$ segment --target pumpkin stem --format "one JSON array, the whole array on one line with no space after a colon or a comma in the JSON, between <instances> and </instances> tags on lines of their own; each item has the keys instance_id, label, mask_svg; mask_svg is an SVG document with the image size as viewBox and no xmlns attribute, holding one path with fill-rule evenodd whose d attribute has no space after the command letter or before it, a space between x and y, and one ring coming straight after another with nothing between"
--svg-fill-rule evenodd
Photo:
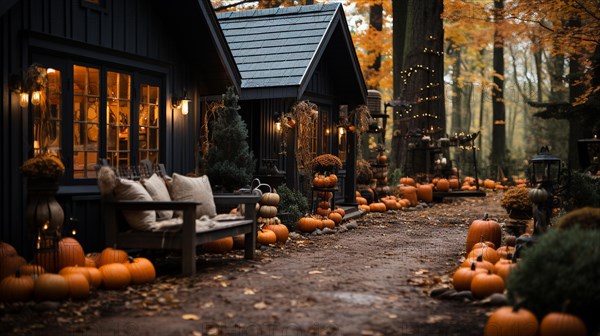
<instances>
[{"instance_id":1,"label":"pumpkin stem","mask_svg":"<svg viewBox=\"0 0 600 336\"><path fill-rule=\"evenodd\" d=\"M488 213L484 213L484 215L483 220L487 220L488 218Z\"/></svg>"},{"instance_id":2,"label":"pumpkin stem","mask_svg":"<svg viewBox=\"0 0 600 336\"><path fill-rule=\"evenodd\" d=\"M483 260L483 254L479 254L481 255L477 256L476 261L478 262L482 262Z\"/></svg>"},{"instance_id":3,"label":"pumpkin stem","mask_svg":"<svg viewBox=\"0 0 600 336\"><path fill-rule=\"evenodd\" d=\"M471 266L471 270L474 271L475 271L476 267L476 263L474 262L472 262Z\"/></svg>"}]
</instances>

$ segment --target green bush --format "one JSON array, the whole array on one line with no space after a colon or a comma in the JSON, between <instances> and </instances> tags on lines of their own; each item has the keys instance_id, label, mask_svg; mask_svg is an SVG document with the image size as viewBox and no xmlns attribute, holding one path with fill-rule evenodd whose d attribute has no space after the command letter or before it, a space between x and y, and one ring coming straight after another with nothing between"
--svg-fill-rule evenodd
<instances>
[{"instance_id":1,"label":"green bush","mask_svg":"<svg viewBox=\"0 0 600 336\"><path fill-rule=\"evenodd\" d=\"M582 317L586 322L588 329L594 329L598 327L600 311L600 231L577 228L562 230L553 229L539 238L533 246L524 250L522 259L507 280L507 285L509 300L513 303L521 303L523 307L530 309L540 318L553 311L565 311Z\"/></svg>"},{"instance_id":2,"label":"green bush","mask_svg":"<svg viewBox=\"0 0 600 336\"><path fill-rule=\"evenodd\" d=\"M278 213L282 223L286 225L290 231L295 230L297 222L309 210L309 206L307 198L299 192L291 189L285 184L283 184L277 188L277 192L280 196L280 202L278 208Z\"/></svg>"},{"instance_id":3,"label":"green bush","mask_svg":"<svg viewBox=\"0 0 600 336\"><path fill-rule=\"evenodd\" d=\"M568 187L568 193L564 205L565 211L568 212L575 209L585 207L600 207L600 178L593 177L589 175L575 172L571 172L571 175Z\"/></svg>"}]
</instances>

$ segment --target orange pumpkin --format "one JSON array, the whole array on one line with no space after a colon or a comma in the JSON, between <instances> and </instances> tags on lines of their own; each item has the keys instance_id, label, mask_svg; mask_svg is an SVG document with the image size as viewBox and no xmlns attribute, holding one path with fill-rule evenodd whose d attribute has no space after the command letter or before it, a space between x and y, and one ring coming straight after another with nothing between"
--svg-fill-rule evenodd
<instances>
[{"instance_id":1,"label":"orange pumpkin","mask_svg":"<svg viewBox=\"0 0 600 336\"><path fill-rule=\"evenodd\" d=\"M385 204L380 202L374 202L376 203L372 203L369 205L371 213L372 212L383 212L387 211L387 209Z\"/></svg>"},{"instance_id":2,"label":"orange pumpkin","mask_svg":"<svg viewBox=\"0 0 600 336\"><path fill-rule=\"evenodd\" d=\"M140 257L134 259L129 263L125 264L130 272L131 278L131 284L140 284L149 283L154 281L156 277L156 272L154 266L151 261L146 258Z\"/></svg>"},{"instance_id":3,"label":"orange pumpkin","mask_svg":"<svg viewBox=\"0 0 600 336\"><path fill-rule=\"evenodd\" d=\"M399 190L401 197L410 201L410 206L414 206L418 205L417 190L417 188L412 186L404 186L399 188Z\"/></svg>"},{"instance_id":4,"label":"orange pumpkin","mask_svg":"<svg viewBox=\"0 0 600 336\"><path fill-rule=\"evenodd\" d=\"M90 286L94 288L98 288L101 286L102 282L102 273L97 268L93 267L85 267L87 270L90 277L89 278Z\"/></svg>"},{"instance_id":5,"label":"orange pumpkin","mask_svg":"<svg viewBox=\"0 0 600 336\"><path fill-rule=\"evenodd\" d=\"M320 224L320 220L317 220L311 217L302 217L304 218L300 218L297 224L297 228L302 232L312 232L316 230Z\"/></svg>"},{"instance_id":6,"label":"orange pumpkin","mask_svg":"<svg viewBox=\"0 0 600 336\"><path fill-rule=\"evenodd\" d=\"M277 238L275 232L272 231L267 229L262 229L264 230L258 230L257 235L257 239L258 243L265 245L274 244L277 242Z\"/></svg>"},{"instance_id":7,"label":"orange pumpkin","mask_svg":"<svg viewBox=\"0 0 600 336\"><path fill-rule=\"evenodd\" d=\"M542 320L540 324L540 336L557 336L561 335L578 336L584 336L588 334L586 326L582 320L577 316L571 314L554 312L546 315Z\"/></svg>"},{"instance_id":8,"label":"orange pumpkin","mask_svg":"<svg viewBox=\"0 0 600 336\"><path fill-rule=\"evenodd\" d=\"M6 277L0 281L0 302L21 302L30 300L33 294L34 286L34 282L33 278L29 275L24 275L19 272L15 272L15 274Z\"/></svg>"},{"instance_id":9,"label":"orange pumpkin","mask_svg":"<svg viewBox=\"0 0 600 336\"><path fill-rule=\"evenodd\" d=\"M496 245L494 246L500 246L501 242L502 235L502 231L501 227L497 222L492 220L488 220L484 218L483 220L474 220L471 224L467 233L466 251L471 251L474 244L481 241L490 241Z\"/></svg>"},{"instance_id":10,"label":"orange pumpkin","mask_svg":"<svg viewBox=\"0 0 600 336\"><path fill-rule=\"evenodd\" d=\"M45 273L40 275L34 283L34 296L37 300L42 301L59 301L67 298L69 293L69 287L68 283L63 276L57 274L49 273Z\"/></svg>"},{"instance_id":11,"label":"orange pumpkin","mask_svg":"<svg viewBox=\"0 0 600 336\"><path fill-rule=\"evenodd\" d=\"M484 336L535 336L538 334L539 324L535 315L529 310L522 308L518 309L509 306L505 306L498 309L491 314L486 324L484 331Z\"/></svg>"},{"instance_id":12,"label":"orange pumpkin","mask_svg":"<svg viewBox=\"0 0 600 336\"><path fill-rule=\"evenodd\" d=\"M436 186L436 190L440 191L441 192L445 192L449 191L450 188L450 184L448 180L444 178L440 178L437 182Z\"/></svg>"},{"instance_id":13,"label":"orange pumpkin","mask_svg":"<svg viewBox=\"0 0 600 336\"><path fill-rule=\"evenodd\" d=\"M339 224L342 220L343 219L342 215L338 212L333 212L329 214L328 218L332 220L335 224Z\"/></svg>"},{"instance_id":14,"label":"orange pumpkin","mask_svg":"<svg viewBox=\"0 0 600 336\"><path fill-rule=\"evenodd\" d=\"M27 264L26 260L22 257L17 255L8 255L0 257L0 280L10 275L14 275L16 271L20 269L21 266Z\"/></svg>"},{"instance_id":15,"label":"orange pumpkin","mask_svg":"<svg viewBox=\"0 0 600 336\"><path fill-rule=\"evenodd\" d=\"M0 242L0 257L5 256L13 256L17 255L17 252L15 248L11 245L5 242L1 241Z\"/></svg>"},{"instance_id":16,"label":"orange pumpkin","mask_svg":"<svg viewBox=\"0 0 600 336\"><path fill-rule=\"evenodd\" d=\"M460 185L460 183L459 179L455 178L450 178L449 180L448 178L449 186L452 190L458 190Z\"/></svg>"},{"instance_id":17,"label":"orange pumpkin","mask_svg":"<svg viewBox=\"0 0 600 336\"><path fill-rule=\"evenodd\" d=\"M335 222L333 220L329 219L324 219L322 220L321 220L323 229L324 228L327 227L327 228L334 229L335 227Z\"/></svg>"},{"instance_id":18,"label":"orange pumpkin","mask_svg":"<svg viewBox=\"0 0 600 336\"><path fill-rule=\"evenodd\" d=\"M67 237L60 240L58 246L58 262L59 270L65 267L70 266L85 266L85 255L82 247L76 239L69 237Z\"/></svg>"},{"instance_id":19,"label":"orange pumpkin","mask_svg":"<svg viewBox=\"0 0 600 336\"><path fill-rule=\"evenodd\" d=\"M106 247L101 253L98 259L97 263L98 267L109 264L114 263L121 263L128 262L129 257L126 251L110 247Z\"/></svg>"},{"instance_id":20,"label":"orange pumpkin","mask_svg":"<svg viewBox=\"0 0 600 336\"><path fill-rule=\"evenodd\" d=\"M416 183L414 179L410 177L404 177L400 179L400 183L406 186L416 186Z\"/></svg>"},{"instance_id":21,"label":"orange pumpkin","mask_svg":"<svg viewBox=\"0 0 600 336\"><path fill-rule=\"evenodd\" d=\"M485 179L483 184L485 188L491 189L495 189L496 185L495 181L494 181L490 179Z\"/></svg>"},{"instance_id":22,"label":"orange pumpkin","mask_svg":"<svg viewBox=\"0 0 600 336\"><path fill-rule=\"evenodd\" d=\"M417 188L417 199L427 203L429 203L433 202L433 190L431 186L427 184L423 185L419 185Z\"/></svg>"},{"instance_id":23,"label":"orange pumpkin","mask_svg":"<svg viewBox=\"0 0 600 336\"><path fill-rule=\"evenodd\" d=\"M474 261L470 261L472 260L466 259L461 265L461 267L471 267L474 263L476 268L481 268L495 272L496 270L495 265L488 261L482 259L482 258L478 258Z\"/></svg>"},{"instance_id":24,"label":"orange pumpkin","mask_svg":"<svg viewBox=\"0 0 600 336\"><path fill-rule=\"evenodd\" d=\"M496 249L495 245L493 242L489 241L485 241L483 242L479 242L473 245L472 248L472 249L489 247L489 248Z\"/></svg>"},{"instance_id":25,"label":"orange pumpkin","mask_svg":"<svg viewBox=\"0 0 600 336\"><path fill-rule=\"evenodd\" d=\"M511 259L515 251L515 247L511 246L502 246L497 249L496 250L500 258L507 259Z\"/></svg>"},{"instance_id":26,"label":"orange pumpkin","mask_svg":"<svg viewBox=\"0 0 600 336\"><path fill-rule=\"evenodd\" d=\"M316 213L321 216L326 217L331 213L331 209L329 208L322 208L318 207L316 210Z\"/></svg>"},{"instance_id":27,"label":"orange pumpkin","mask_svg":"<svg viewBox=\"0 0 600 336\"><path fill-rule=\"evenodd\" d=\"M63 276L68 285L69 290L68 292L68 296L73 299L81 299L85 298L89 296L90 290L90 285L88 280L83 274L77 273L68 273Z\"/></svg>"},{"instance_id":28,"label":"orange pumpkin","mask_svg":"<svg viewBox=\"0 0 600 336\"><path fill-rule=\"evenodd\" d=\"M367 202L366 198L357 196L356 198L356 202L360 205L366 205L367 203Z\"/></svg>"},{"instance_id":29,"label":"orange pumpkin","mask_svg":"<svg viewBox=\"0 0 600 336\"><path fill-rule=\"evenodd\" d=\"M471 282L471 291L475 297L480 298L485 298L495 293L501 293L505 290L504 284L504 280L499 276L493 273L489 270L487 270L487 273L478 274L474 276Z\"/></svg>"},{"instance_id":30,"label":"orange pumpkin","mask_svg":"<svg viewBox=\"0 0 600 336\"><path fill-rule=\"evenodd\" d=\"M471 250L467 256L467 260L476 261L480 256L485 260L490 262L494 265L500 258L495 250L489 247L485 247L483 248L479 248Z\"/></svg>"},{"instance_id":31,"label":"orange pumpkin","mask_svg":"<svg viewBox=\"0 0 600 336\"><path fill-rule=\"evenodd\" d=\"M343 218L346 214L345 210L341 208L335 208L337 209L333 210L333 212L340 214Z\"/></svg>"},{"instance_id":32,"label":"orange pumpkin","mask_svg":"<svg viewBox=\"0 0 600 336\"><path fill-rule=\"evenodd\" d=\"M112 263L101 266L99 269L102 275L102 284L104 288L109 289L120 289L125 287L129 285L131 281L131 274L129 270L125 264L121 263Z\"/></svg>"},{"instance_id":33,"label":"orange pumpkin","mask_svg":"<svg viewBox=\"0 0 600 336\"><path fill-rule=\"evenodd\" d=\"M233 249L233 237L225 237L224 238L218 239L210 242L204 243L202 245L203 250L208 253L213 253L217 254L226 253Z\"/></svg>"},{"instance_id":34,"label":"orange pumpkin","mask_svg":"<svg viewBox=\"0 0 600 336\"><path fill-rule=\"evenodd\" d=\"M501 277L505 282L512 269L517 265L510 260L505 259L501 259L494 265L495 269L495 273Z\"/></svg>"},{"instance_id":35,"label":"orange pumpkin","mask_svg":"<svg viewBox=\"0 0 600 336\"><path fill-rule=\"evenodd\" d=\"M276 241L282 243L286 243L289 236L289 231L286 225L280 224L268 224L263 227L263 229L270 230L274 232L276 236Z\"/></svg>"},{"instance_id":36,"label":"orange pumpkin","mask_svg":"<svg viewBox=\"0 0 600 336\"><path fill-rule=\"evenodd\" d=\"M457 292L458 291L470 290L472 280L474 276L480 273L484 273L488 271L488 270L481 268L477 268L474 263L469 267L461 267L454 273L452 278L453 280L453 285Z\"/></svg>"},{"instance_id":37,"label":"orange pumpkin","mask_svg":"<svg viewBox=\"0 0 600 336\"><path fill-rule=\"evenodd\" d=\"M42 266L33 264L25 264L27 265L22 265L19 269L21 275L37 275L45 273L45 269Z\"/></svg>"},{"instance_id":38,"label":"orange pumpkin","mask_svg":"<svg viewBox=\"0 0 600 336\"><path fill-rule=\"evenodd\" d=\"M360 204L359 206L358 204L358 209L366 212L370 212L370 206L365 204Z\"/></svg>"}]
</instances>

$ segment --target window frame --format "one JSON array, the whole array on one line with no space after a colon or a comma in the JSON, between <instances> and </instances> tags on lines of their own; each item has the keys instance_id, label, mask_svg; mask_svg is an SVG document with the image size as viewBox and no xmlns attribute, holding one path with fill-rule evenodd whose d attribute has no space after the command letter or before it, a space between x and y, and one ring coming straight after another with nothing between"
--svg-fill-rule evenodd
<instances>
[{"instance_id":1,"label":"window frame","mask_svg":"<svg viewBox=\"0 0 600 336\"><path fill-rule=\"evenodd\" d=\"M74 141L73 137L74 85L74 65L97 68L100 72L99 105L99 124L98 158L106 158L107 130L106 110L107 104L107 73L111 71L131 75L131 126L130 138L131 144L130 165L139 164L138 140L137 135L139 124L139 92L141 83L159 86L159 98L158 113L159 117L158 146L158 159L161 163L166 156L164 149L166 145L167 108L166 99L168 87L166 79L167 73L156 72L139 67L134 67L116 64L107 64L103 61L69 57L57 57L41 54L34 55L33 60L46 68L53 68L61 72L61 81L62 89L61 108L62 114L60 154L66 169L61 181L61 185L87 185L96 184L96 177L80 178L74 178ZM29 117L30 143L33 144L33 120L32 109L29 109ZM29 154L33 155L33 145Z\"/></svg>"}]
</instances>

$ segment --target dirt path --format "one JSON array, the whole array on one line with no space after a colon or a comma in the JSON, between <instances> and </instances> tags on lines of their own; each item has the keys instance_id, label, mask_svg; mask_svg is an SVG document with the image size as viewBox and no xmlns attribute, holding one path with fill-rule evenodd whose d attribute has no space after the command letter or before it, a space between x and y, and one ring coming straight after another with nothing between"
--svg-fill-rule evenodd
<instances>
[{"instance_id":1,"label":"dirt path","mask_svg":"<svg viewBox=\"0 0 600 336\"><path fill-rule=\"evenodd\" d=\"M152 285L130 288L126 291L98 291L86 302L68 302L40 310L39 304L7 309L0 331L32 331L31 325L38 324L40 334L63 334L67 332L91 335L367 335L481 335L489 308L467 302L438 300L428 296L429 289L448 285L448 277L457 266L464 249L465 238L469 223L487 212L492 217L502 218L506 214L498 204L499 196L494 194L485 198L456 200L420 210L368 215L358 219L356 229L329 235L297 235L284 247L270 247L261 249L256 261L242 260L240 252L233 256L204 259L199 266L199 274L191 278L162 276Z\"/></svg>"}]
</instances>

